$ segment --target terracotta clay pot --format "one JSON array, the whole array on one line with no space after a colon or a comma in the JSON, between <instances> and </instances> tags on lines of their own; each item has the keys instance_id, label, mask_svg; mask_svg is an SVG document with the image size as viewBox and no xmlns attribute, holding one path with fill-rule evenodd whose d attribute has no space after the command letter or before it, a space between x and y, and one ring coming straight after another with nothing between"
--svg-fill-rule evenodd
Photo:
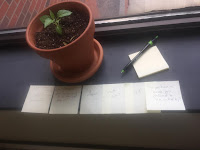
<instances>
[{"instance_id":1,"label":"terracotta clay pot","mask_svg":"<svg viewBox=\"0 0 200 150\"><path fill-rule=\"evenodd\" d=\"M98 69L101 64L103 57L103 50L101 46L98 41L94 39L95 24L93 18L91 11L88 6L81 2L73 1L69 1L67 2L63 2L55 4L47 8L37 15L33 19L30 23L27 28L26 35L26 39L29 46L37 52L40 56L51 60L50 65L52 71L55 77L62 81L72 83L80 82L85 80L92 76ZM75 40L69 44L65 46L59 48L53 49L40 49L35 46L35 32L39 32L43 29L43 25L39 19L41 16L49 14L49 9L55 13L62 9L70 10L73 9L78 10L79 12L87 14L89 17L89 22L87 27L83 33Z\"/></svg>"}]
</instances>

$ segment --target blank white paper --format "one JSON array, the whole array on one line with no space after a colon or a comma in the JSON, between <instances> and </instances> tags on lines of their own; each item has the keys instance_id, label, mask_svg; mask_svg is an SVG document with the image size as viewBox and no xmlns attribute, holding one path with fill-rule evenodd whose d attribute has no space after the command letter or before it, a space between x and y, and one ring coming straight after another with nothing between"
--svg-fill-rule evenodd
<instances>
[{"instance_id":1,"label":"blank white paper","mask_svg":"<svg viewBox=\"0 0 200 150\"><path fill-rule=\"evenodd\" d=\"M22 112L26 112L39 113L48 113L49 107L52 97L54 89L54 86L37 86L31 85L22 109Z\"/></svg>"},{"instance_id":2,"label":"blank white paper","mask_svg":"<svg viewBox=\"0 0 200 150\"><path fill-rule=\"evenodd\" d=\"M80 101L81 89L83 87L79 86L56 86L54 92L49 114L78 114L79 102Z\"/></svg>"},{"instance_id":3,"label":"blank white paper","mask_svg":"<svg viewBox=\"0 0 200 150\"><path fill-rule=\"evenodd\" d=\"M169 69L169 67L167 63L161 54L157 47L158 46L154 46L149 49L143 54L142 55L133 65L137 74L139 78L143 78L144 77L152 74L157 73L164 70ZM135 52L137 53L130 54L129 57L131 60L140 52Z\"/></svg>"},{"instance_id":4,"label":"blank white paper","mask_svg":"<svg viewBox=\"0 0 200 150\"><path fill-rule=\"evenodd\" d=\"M145 85L146 98L147 110L185 110L185 108L182 97L180 88L179 83L178 81L167 81L165 82L146 82Z\"/></svg>"}]
</instances>

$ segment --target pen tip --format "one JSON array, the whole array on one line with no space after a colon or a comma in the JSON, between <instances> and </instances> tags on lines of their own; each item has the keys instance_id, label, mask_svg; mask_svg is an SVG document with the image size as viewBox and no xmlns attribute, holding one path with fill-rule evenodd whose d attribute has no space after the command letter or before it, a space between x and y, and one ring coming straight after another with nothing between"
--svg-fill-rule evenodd
<instances>
[{"instance_id":1,"label":"pen tip","mask_svg":"<svg viewBox=\"0 0 200 150\"><path fill-rule=\"evenodd\" d=\"M124 70L122 70L121 73L124 73Z\"/></svg>"}]
</instances>

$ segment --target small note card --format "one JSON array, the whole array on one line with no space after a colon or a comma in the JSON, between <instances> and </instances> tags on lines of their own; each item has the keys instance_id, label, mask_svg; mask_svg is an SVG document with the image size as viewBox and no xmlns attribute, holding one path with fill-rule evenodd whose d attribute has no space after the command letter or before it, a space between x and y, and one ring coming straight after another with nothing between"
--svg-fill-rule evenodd
<instances>
[{"instance_id":1,"label":"small note card","mask_svg":"<svg viewBox=\"0 0 200 150\"><path fill-rule=\"evenodd\" d=\"M22 112L26 112L41 113L48 113L50 104L52 97L54 89L54 86L37 86L31 85L25 101L22 110Z\"/></svg>"},{"instance_id":2,"label":"small note card","mask_svg":"<svg viewBox=\"0 0 200 150\"><path fill-rule=\"evenodd\" d=\"M80 102L81 90L82 86L56 86L55 88L53 97L50 109L50 114L78 114L79 100Z\"/></svg>"},{"instance_id":3,"label":"small note card","mask_svg":"<svg viewBox=\"0 0 200 150\"><path fill-rule=\"evenodd\" d=\"M146 82L145 85L146 102L147 106L147 110L185 110L185 107L182 98L179 83L178 81L168 81L166 82Z\"/></svg>"},{"instance_id":4,"label":"small note card","mask_svg":"<svg viewBox=\"0 0 200 150\"><path fill-rule=\"evenodd\" d=\"M133 65L139 78L142 78L149 75L165 70L170 68L169 67L167 63L161 54L157 47L158 46L153 46L144 53ZM130 54L129 57L131 60L140 52L135 52L137 53Z\"/></svg>"}]
</instances>

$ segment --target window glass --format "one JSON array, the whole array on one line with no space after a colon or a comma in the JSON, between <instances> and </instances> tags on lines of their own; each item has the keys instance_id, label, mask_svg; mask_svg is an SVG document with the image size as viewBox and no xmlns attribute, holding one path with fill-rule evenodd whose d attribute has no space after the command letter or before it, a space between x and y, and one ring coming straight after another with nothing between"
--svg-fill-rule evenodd
<instances>
[{"instance_id":1,"label":"window glass","mask_svg":"<svg viewBox=\"0 0 200 150\"><path fill-rule=\"evenodd\" d=\"M145 13L147 14L153 11L168 10L184 8L189 7L200 6L200 0L79 0L87 4L91 9L94 15L95 20L101 20L103 19L120 17L138 15ZM28 24L33 17L42 10L50 5L63 1L68 1L66 0L0 0L0 30L18 28L22 28L27 27Z\"/></svg>"}]
</instances>

